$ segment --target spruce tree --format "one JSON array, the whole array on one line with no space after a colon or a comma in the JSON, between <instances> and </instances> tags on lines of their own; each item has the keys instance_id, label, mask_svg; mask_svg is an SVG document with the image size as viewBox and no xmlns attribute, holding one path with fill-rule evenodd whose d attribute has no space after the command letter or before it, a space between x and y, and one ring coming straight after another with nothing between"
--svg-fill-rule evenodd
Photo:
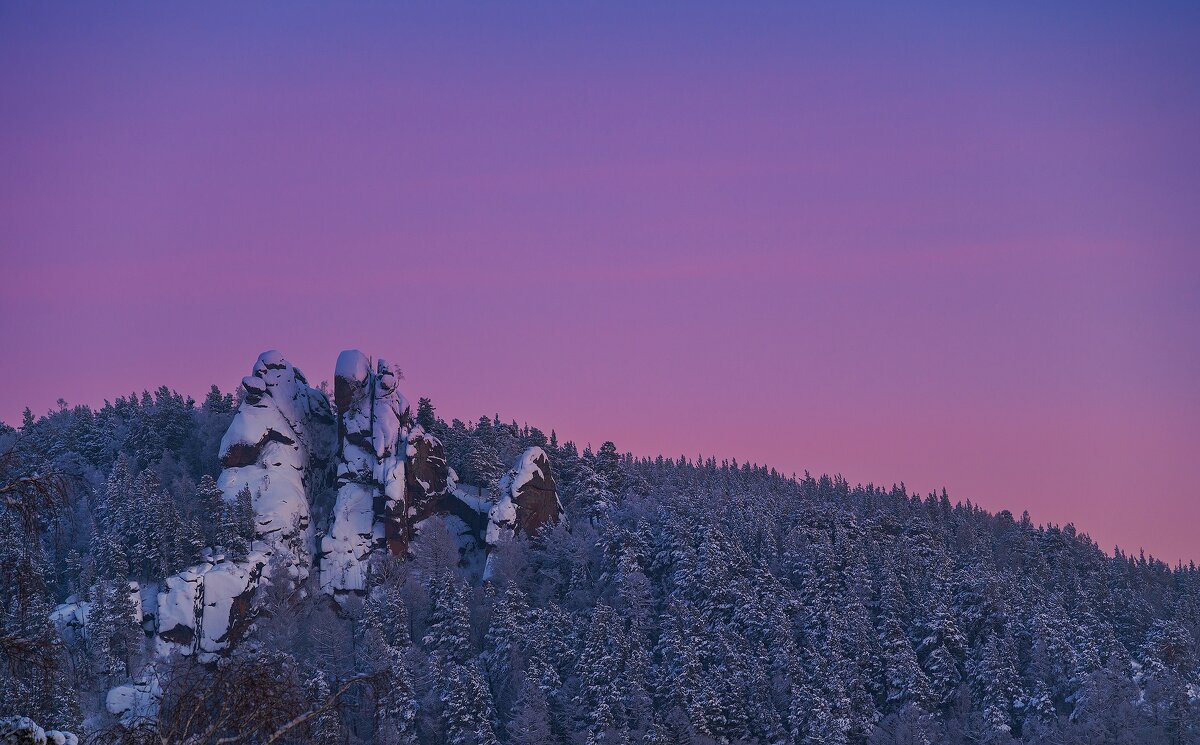
<instances>
[{"instance_id":1,"label":"spruce tree","mask_svg":"<svg viewBox=\"0 0 1200 745\"><path fill-rule=\"evenodd\" d=\"M211 475L204 474L197 485L195 496L200 523L204 528L204 540L206 545L215 546L224 546L228 544L230 538L225 532L224 514L225 504L224 495Z\"/></svg>"}]
</instances>

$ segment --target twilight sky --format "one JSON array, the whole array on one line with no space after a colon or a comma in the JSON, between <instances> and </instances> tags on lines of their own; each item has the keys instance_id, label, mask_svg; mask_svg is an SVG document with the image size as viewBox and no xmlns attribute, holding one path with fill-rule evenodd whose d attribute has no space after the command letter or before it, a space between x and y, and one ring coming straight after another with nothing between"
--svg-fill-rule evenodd
<instances>
[{"instance_id":1,"label":"twilight sky","mask_svg":"<svg viewBox=\"0 0 1200 745\"><path fill-rule=\"evenodd\" d=\"M337 351L352 346L399 363L411 398L428 394L447 418L498 412L584 442L611 439L636 454L713 454L925 491L946 486L953 497L1080 528L1106 547L1143 548L1169 561L1200 558L1200 22L1200 2L1034 3L1002 13L974 3L924 3L919 11L844 2L823 9L795 3L413 3L400 10L381 4L290 4L0 5L0 419L19 423L21 409L90 402L164 384L200 396L212 382L232 389L262 349L277 348L316 380L330 378Z\"/></svg>"}]
</instances>

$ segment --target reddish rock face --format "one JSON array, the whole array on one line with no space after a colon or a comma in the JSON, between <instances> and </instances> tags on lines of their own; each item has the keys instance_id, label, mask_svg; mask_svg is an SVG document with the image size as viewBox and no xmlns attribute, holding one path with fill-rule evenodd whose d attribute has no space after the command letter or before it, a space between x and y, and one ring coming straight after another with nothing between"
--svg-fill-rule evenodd
<instances>
[{"instance_id":1,"label":"reddish rock face","mask_svg":"<svg viewBox=\"0 0 1200 745\"><path fill-rule=\"evenodd\" d=\"M540 447L529 447L516 461L513 466L500 480L501 493L500 498L489 511L485 542L493 547L505 538L520 534L533 537L541 528L558 520L563 510L557 496L549 459Z\"/></svg>"},{"instance_id":2,"label":"reddish rock face","mask_svg":"<svg viewBox=\"0 0 1200 745\"><path fill-rule=\"evenodd\" d=\"M261 582L264 565L259 562L251 569L249 583L246 590L234 597L231 604L227 631L216 641L227 643L230 648L245 639L258 615L261 609L254 601L258 587Z\"/></svg>"},{"instance_id":3,"label":"reddish rock face","mask_svg":"<svg viewBox=\"0 0 1200 745\"><path fill-rule=\"evenodd\" d=\"M448 487L449 470L443 444L435 436L422 432L414 432L409 441L409 457L406 473L406 493L412 514L410 520L414 523L432 515L438 509L441 497L447 493Z\"/></svg>"},{"instance_id":4,"label":"reddish rock face","mask_svg":"<svg viewBox=\"0 0 1200 745\"><path fill-rule=\"evenodd\" d=\"M256 443L234 443L227 448L224 456L221 461L223 468L234 468L253 465L257 462L260 454L268 442L277 442L290 446L295 444L294 440L271 428L265 433L260 441Z\"/></svg>"},{"instance_id":5,"label":"reddish rock face","mask_svg":"<svg viewBox=\"0 0 1200 745\"><path fill-rule=\"evenodd\" d=\"M391 556L407 557L409 544L414 537L414 524L440 511L444 511L443 499L448 492L449 470L443 445L437 438L422 431L420 427L416 427L409 436L407 444L407 458L405 466L405 502L384 511L386 548Z\"/></svg>"},{"instance_id":6,"label":"reddish rock face","mask_svg":"<svg viewBox=\"0 0 1200 745\"><path fill-rule=\"evenodd\" d=\"M515 490L514 502L517 509L517 531L532 537L544 526L557 520L561 513L561 509L548 457L543 452L532 460L536 468L529 479Z\"/></svg>"}]
</instances>

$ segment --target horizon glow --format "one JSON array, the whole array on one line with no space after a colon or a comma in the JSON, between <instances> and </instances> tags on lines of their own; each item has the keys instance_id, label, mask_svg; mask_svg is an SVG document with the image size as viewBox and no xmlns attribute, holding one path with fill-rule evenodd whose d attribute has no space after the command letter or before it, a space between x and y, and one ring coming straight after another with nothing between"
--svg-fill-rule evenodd
<instances>
[{"instance_id":1,"label":"horizon glow","mask_svg":"<svg viewBox=\"0 0 1200 745\"><path fill-rule=\"evenodd\" d=\"M925 492L947 487L952 499L1078 528L1110 552L1114 544L1173 562L1200 559L1200 44L1200 5L1152 2L1129 7L1094 2L1000 10L934 2L906 10L856 2L825 9L788 4L594 4L283 6L3 6L0 22L0 419L17 425L24 406L42 414L60 398L87 405L164 384L201 399L211 383L232 391L261 351L276 347L315 383L330 378L338 351L355 347L401 366L408 397L430 396L445 419L500 413L584 444L609 440L638 455L710 455Z\"/></svg>"}]
</instances>

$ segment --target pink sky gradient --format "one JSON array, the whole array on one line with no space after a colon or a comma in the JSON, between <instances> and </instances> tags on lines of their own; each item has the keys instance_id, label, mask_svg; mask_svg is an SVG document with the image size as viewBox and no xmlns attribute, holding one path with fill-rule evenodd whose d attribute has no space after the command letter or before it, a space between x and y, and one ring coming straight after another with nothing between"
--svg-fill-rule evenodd
<instances>
[{"instance_id":1,"label":"pink sky gradient","mask_svg":"<svg viewBox=\"0 0 1200 745\"><path fill-rule=\"evenodd\" d=\"M584 442L611 439L636 454L712 454L919 490L947 487L953 497L1080 528L1105 547L1144 548L1167 561L1200 559L1200 39L1200 5L1149 2L1120 12L1097 2L1001 15L948 3L908 14L852 3L827 12L784 5L500 5L324 10L305 5L196 11L159 5L54 10L33 3L0 8L0 419L17 423L25 405L42 413L59 398L85 404L163 384L200 396L212 382L232 389L262 349L277 348L316 380L331 377L337 351L353 346L401 365L409 396L429 395L446 418L498 412Z\"/></svg>"}]
</instances>

